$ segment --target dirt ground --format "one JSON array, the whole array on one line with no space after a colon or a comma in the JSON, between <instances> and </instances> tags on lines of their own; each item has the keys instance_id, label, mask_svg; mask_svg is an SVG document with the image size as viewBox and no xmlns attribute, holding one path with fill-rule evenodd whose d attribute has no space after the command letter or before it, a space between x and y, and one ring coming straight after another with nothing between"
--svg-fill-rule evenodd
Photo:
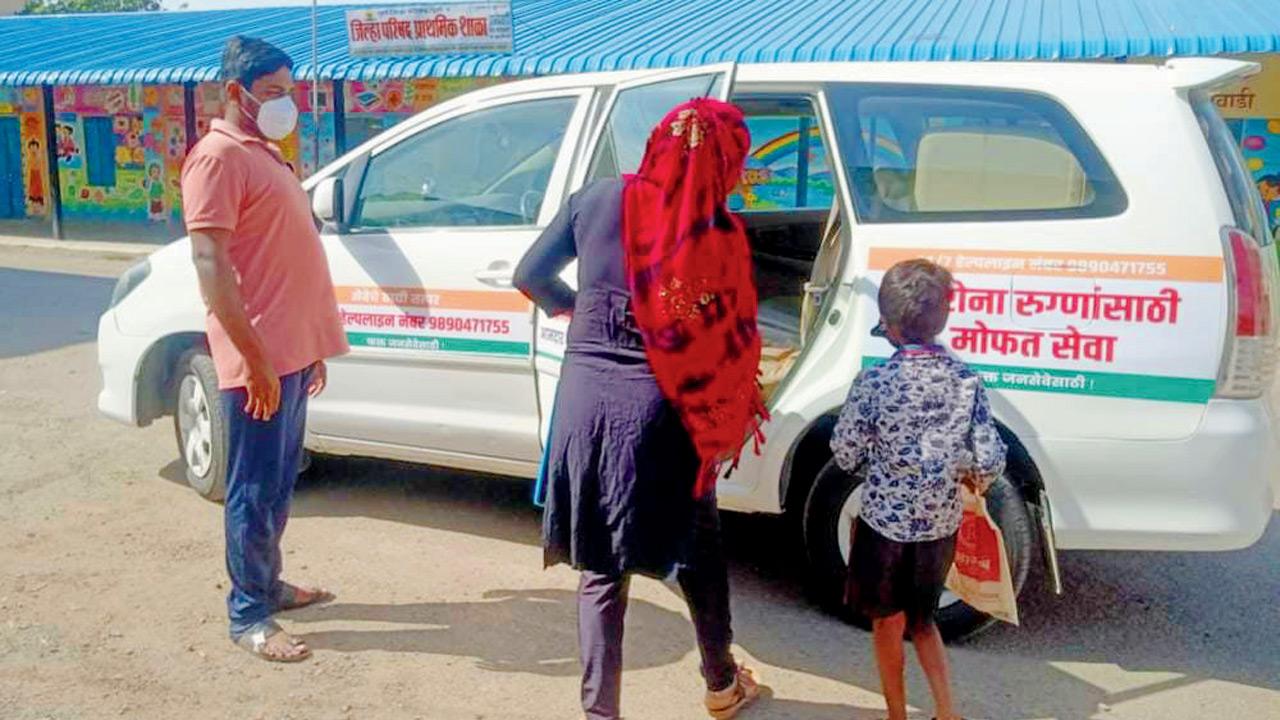
<instances>
[{"instance_id":1,"label":"dirt ground","mask_svg":"<svg viewBox=\"0 0 1280 720\"><path fill-rule=\"evenodd\" d=\"M286 576L325 584L340 595L334 604L287 615L286 626L305 635L317 652L312 661L294 666L267 665L234 648L226 639L220 509L183 487L170 423L132 430L97 416L96 318L126 260L0 247L0 719L29 720L87 718L283 718L574 719L578 694L572 572L541 567L537 511L528 503L528 485L365 460L324 459L299 492L287 538ZM952 648L959 700L968 717L1122 720L1278 719L1280 703L1280 522L1274 522L1266 538L1250 550L1215 555L1068 553L1062 558L1069 594L1058 599L1036 591L1024 600L1022 628L1000 627ZM757 667L774 696L742 717L817 720L881 717L868 636L811 608L798 588L797 555L778 519L728 517L727 540L733 560L734 609L740 657ZM670 586L637 580L628 624L624 709L631 720L702 718L696 655L684 605ZM928 718L926 686L912 670L911 697Z\"/></svg>"}]
</instances>

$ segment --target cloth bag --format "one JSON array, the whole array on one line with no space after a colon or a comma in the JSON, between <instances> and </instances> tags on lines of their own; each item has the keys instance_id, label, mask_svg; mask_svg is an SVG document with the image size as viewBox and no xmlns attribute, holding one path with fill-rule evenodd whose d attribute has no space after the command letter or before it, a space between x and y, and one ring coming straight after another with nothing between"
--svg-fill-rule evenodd
<instances>
[{"instance_id":1,"label":"cloth bag","mask_svg":"<svg viewBox=\"0 0 1280 720\"><path fill-rule=\"evenodd\" d=\"M1019 625L1017 601L1002 533L990 516L985 498L962 486L963 517L956 539L955 559L946 580L945 586L971 607L1013 625Z\"/></svg>"}]
</instances>

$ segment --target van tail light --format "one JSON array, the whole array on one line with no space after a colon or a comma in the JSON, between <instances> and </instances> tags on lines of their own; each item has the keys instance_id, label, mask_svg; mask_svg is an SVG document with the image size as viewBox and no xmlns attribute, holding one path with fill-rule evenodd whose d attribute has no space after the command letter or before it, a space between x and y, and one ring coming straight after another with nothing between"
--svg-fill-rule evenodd
<instances>
[{"instance_id":1,"label":"van tail light","mask_svg":"<svg viewBox=\"0 0 1280 720\"><path fill-rule=\"evenodd\" d=\"M1228 293L1231 305L1225 354L1217 395L1228 398L1255 398L1261 396L1270 386L1275 376L1277 353L1276 319L1274 315L1273 298L1276 291L1273 264L1268 262L1262 253L1272 252L1274 248L1263 248L1251 235L1237 228L1227 227L1222 232L1227 268Z\"/></svg>"}]
</instances>

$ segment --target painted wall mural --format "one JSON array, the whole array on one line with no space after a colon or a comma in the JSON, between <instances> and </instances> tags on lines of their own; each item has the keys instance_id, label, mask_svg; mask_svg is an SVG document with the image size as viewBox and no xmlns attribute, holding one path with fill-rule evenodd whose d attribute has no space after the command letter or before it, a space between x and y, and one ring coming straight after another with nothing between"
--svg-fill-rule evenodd
<instances>
[{"instance_id":1,"label":"painted wall mural","mask_svg":"<svg viewBox=\"0 0 1280 720\"><path fill-rule=\"evenodd\" d=\"M115 85L54 87L54 140L64 217L69 219L139 222L174 225L174 236L181 230L181 172L188 144L182 85ZM479 87L504 82L499 78L456 78L349 82L344 85L346 149L426 108ZM0 117L16 116L21 122L22 167L21 190L27 217L46 217L51 211L51 190L42 95L38 88L0 88ZM319 127L312 112L311 84L299 81L295 97L300 113L298 130L279 144L283 155L302 179L340 155L332 81L319 85ZM223 114L223 84L211 81L195 86L194 105L197 139L207 133L212 119Z\"/></svg>"},{"instance_id":2,"label":"painted wall mural","mask_svg":"<svg viewBox=\"0 0 1280 720\"><path fill-rule=\"evenodd\" d=\"M1272 55L1255 56L1242 58L1260 63L1262 69L1259 73L1233 86L1220 89L1213 95L1213 101L1239 143L1249 170L1253 175L1266 206L1269 220L1273 229L1280 229L1280 56Z\"/></svg>"},{"instance_id":3,"label":"painted wall mural","mask_svg":"<svg viewBox=\"0 0 1280 720\"><path fill-rule=\"evenodd\" d=\"M147 219L156 222L181 222L181 198L180 179L182 166L186 155L187 138L184 93L180 85L146 86L143 91L143 128L144 172L143 183L146 190Z\"/></svg>"},{"instance_id":4,"label":"painted wall mural","mask_svg":"<svg viewBox=\"0 0 1280 720\"><path fill-rule=\"evenodd\" d=\"M54 88L58 169L65 217L123 221L180 222L180 173L186 150L186 134L183 89L180 85L134 85L118 86L79 86Z\"/></svg>"},{"instance_id":5,"label":"painted wall mural","mask_svg":"<svg viewBox=\"0 0 1280 720\"><path fill-rule=\"evenodd\" d=\"M344 126L347 148L355 147L386 129L433 105L459 96L473 90L506 82L505 78L417 78L366 82L349 80L344 87L345 113Z\"/></svg>"},{"instance_id":6,"label":"painted wall mural","mask_svg":"<svg viewBox=\"0 0 1280 720\"><path fill-rule=\"evenodd\" d=\"M752 140L752 148L747 158L739 191L729 197L730 208L739 211L752 211L829 208L834 198L834 188L821 133L814 117L789 117L750 116L747 121Z\"/></svg>"},{"instance_id":7,"label":"painted wall mural","mask_svg":"<svg viewBox=\"0 0 1280 720\"><path fill-rule=\"evenodd\" d=\"M17 207L19 212L24 210L27 217L39 218L46 217L51 211L51 190L46 149L46 132L41 91L37 88L16 88L0 87L0 117L16 117L19 126L18 148L12 148L20 158L21 171L17 177L5 177L3 183L21 183L21 196L24 202Z\"/></svg>"},{"instance_id":8,"label":"painted wall mural","mask_svg":"<svg viewBox=\"0 0 1280 720\"><path fill-rule=\"evenodd\" d=\"M1244 119L1228 119L1227 124L1239 142L1248 168L1253 175L1267 210L1267 215L1273 229L1280 228L1280 118L1248 118Z\"/></svg>"}]
</instances>

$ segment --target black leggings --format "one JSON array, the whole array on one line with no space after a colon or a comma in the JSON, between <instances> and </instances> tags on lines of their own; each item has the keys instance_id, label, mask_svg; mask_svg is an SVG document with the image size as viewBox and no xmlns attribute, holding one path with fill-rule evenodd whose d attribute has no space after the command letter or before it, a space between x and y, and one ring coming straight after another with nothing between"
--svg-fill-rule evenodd
<instances>
[{"instance_id":1,"label":"black leggings","mask_svg":"<svg viewBox=\"0 0 1280 720\"><path fill-rule=\"evenodd\" d=\"M732 637L728 574L721 541L718 512L713 503L701 503L697 511L692 563L678 570L677 579L687 603L694 623L706 686L712 690L723 690L732 684L736 675L736 663L730 649ZM592 720L615 720L619 717L624 626L630 577L584 571L581 575L578 597L580 655L583 668L582 702L586 717Z\"/></svg>"}]
</instances>

